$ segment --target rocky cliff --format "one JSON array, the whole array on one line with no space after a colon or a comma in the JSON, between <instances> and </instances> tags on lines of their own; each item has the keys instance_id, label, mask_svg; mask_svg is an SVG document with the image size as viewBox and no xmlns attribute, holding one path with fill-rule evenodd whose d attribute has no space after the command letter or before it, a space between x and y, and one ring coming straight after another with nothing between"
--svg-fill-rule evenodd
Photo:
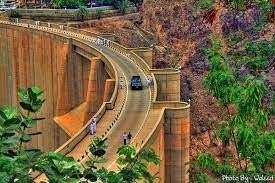
<instances>
[{"instance_id":1,"label":"rocky cliff","mask_svg":"<svg viewBox=\"0 0 275 183\"><path fill-rule=\"evenodd\" d=\"M205 90L202 83L203 79L207 73L208 63L205 59L200 49L205 47L209 47L208 35L214 30L216 34L220 34L221 29L219 24L216 24L211 27L203 24L202 16L197 15L193 7L192 1L182 0L167 1L157 0L145 0L143 6L143 27L156 35L156 46L154 50L154 59L156 67L164 67L168 62L170 66L183 66L181 88L182 100L186 101L190 98L191 102L191 146L191 156L194 157L201 149L210 147L211 143L211 136L210 123L217 120L222 112L217 104L210 94ZM206 144L202 144L200 139L203 139Z\"/></svg>"}]
</instances>

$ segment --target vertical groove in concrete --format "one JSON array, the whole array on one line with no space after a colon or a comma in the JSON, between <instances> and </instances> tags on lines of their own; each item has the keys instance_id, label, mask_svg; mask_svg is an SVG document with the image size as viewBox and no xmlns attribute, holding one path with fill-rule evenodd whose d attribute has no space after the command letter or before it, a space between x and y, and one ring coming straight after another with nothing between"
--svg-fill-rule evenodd
<instances>
[{"instance_id":1,"label":"vertical groove in concrete","mask_svg":"<svg viewBox=\"0 0 275 183\"><path fill-rule=\"evenodd\" d=\"M103 98L103 102L107 102L110 101L111 98L114 91L115 85L115 80L113 79L107 79L105 83L104 94Z\"/></svg>"},{"instance_id":2,"label":"vertical groove in concrete","mask_svg":"<svg viewBox=\"0 0 275 183\"><path fill-rule=\"evenodd\" d=\"M99 88L97 86L98 78L97 76L100 71L101 64L102 64L100 59L99 58L95 58L91 60L90 64L90 68L83 68L86 69L90 69L84 72L90 71L89 72L89 76L87 85L86 100L85 100L88 106L86 109L83 124L84 126L93 112L96 112L96 110L95 106L97 106L98 99L99 97L97 96Z\"/></svg>"},{"instance_id":3,"label":"vertical groove in concrete","mask_svg":"<svg viewBox=\"0 0 275 183\"><path fill-rule=\"evenodd\" d=\"M50 34L23 28L0 24L0 29L0 88L0 105L13 106L18 104L17 92L19 88L25 88L33 86L37 86L44 90L44 97L46 101L42 109L37 115L39 117L45 117L46 120L41 121L32 129L28 130L28 132L35 132L42 131L44 134L33 137L32 143L28 143L26 147L33 148L39 148L46 152L57 148L67 140L68 136L54 122L52 118L56 115L57 96L57 82L58 74L57 65L62 59L66 59L66 55L62 54L62 48L66 50L66 45L63 44L68 40L63 40ZM64 91L58 91L63 95L64 95ZM52 135L52 139L48 137Z\"/></svg>"},{"instance_id":4,"label":"vertical groove in concrete","mask_svg":"<svg viewBox=\"0 0 275 183\"><path fill-rule=\"evenodd\" d=\"M84 102L86 102L88 106L86 109L85 119L83 125L85 125L87 121L91 118L92 114L96 112L102 104L104 95L105 83L107 76L106 72L104 69L104 65L100 58L96 57L92 59L90 64L90 68L83 68L86 69L83 73L88 72L89 76L87 84L86 101Z\"/></svg>"},{"instance_id":5,"label":"vertical groove in concrete","mask_svg":"<svg viewBox=\"0 0 275 183\"><path fill-rule=\"evenodd\" d=\"M69 44L66 44L66 43L61 47L61 51L59 53L59 62L57 63L58 67L57 69L58 73L58 80L57 107L56 109L58 117L59 116L64 114L69 110L68 101L69 103L69 98L68 94L69 90L67 90L68 86L67 70L68 62L68 56Z\"/></svg>"},{"instance_id":6,"label":"vertical groove in concrete","mask_svg":"<svg viewBox=\"0 0 275 183\"><path fill-rule=\"evenodd\" d=\"M163 125L160 130L160 151L159 149L160 154L159 155L162 162L161 161L160 170L160 175L162 175L161 178L162 179L161 182L165 182L165 167L166 163L165 165L166 160L165 155L165 130Z\"/></svg>"}]
</instances>

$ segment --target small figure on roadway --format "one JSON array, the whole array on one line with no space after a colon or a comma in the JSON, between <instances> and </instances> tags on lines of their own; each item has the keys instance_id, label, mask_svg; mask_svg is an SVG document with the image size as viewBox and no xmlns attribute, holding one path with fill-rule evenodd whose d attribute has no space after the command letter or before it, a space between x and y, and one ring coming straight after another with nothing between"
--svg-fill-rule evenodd
<instances>
[{"instance_id":1,"label":"small figure on roadway","mask_svg":"<svg viewBox=\"0 0 275 183\"><path fill-rule=\"evenodd\" d=\"M90 124L90 135L93 135L94 134L93 127L93 120Z\"/></svg>"},{"instance_id":2,"label":"small figure on roadway","mask_svg":"<svg viewBox=\"0 0 275 183\"><path fill-rule=\"evenodd\" d=\"M96 133L96 132L97 118L95 117L92 118L93 126L93 132Z\"/></svg>"},{"instance_id":3,"label":"small figure on roadway","mask_svg":"<svg viewBox=\"0 0 275 183\"><path fill-rule=\"evenodd\" d=\"M149 78L146 80L147 86L148 89L151 85L151 80Z\"/></svg>"},{"instance_id":4,"label":"small figure on roadway","mask_svg":"<svg viewBox=\"0 0 275 183\"><path fill-rule=\"evenodd\" d=\"M119 86L120 84L120 89L123 89L123 84L124 82L122 77L120 77Z\"/></svg>"},{"instance_id":5,"label":"small figure on roadway","mask_svg":"<svg viewBox=\"0 0 275 183\"><path fill-rule=\"evenodd\" d=\"M96 133L96 125L97 121L96 117L93 117L90 125L90 135L94 135L92 134Z\"/></svg>"},{"instance_id":6,"label":"small figure on roadway","mask_svg":"<svg viewBox=\"0 0 275 183\"><path fill-rule=\"evenodd\" d=\"M131 132L129 132L127 138L127 144L131 144L130 143L132 136Z\"/></svg>"},{"instance_id":7,"label":"small figure on roadway","mask_svg":"<svg viewBox=\"0 0 275 183\"><path fill-rule=\"evenodd\" d=\"M128 136L126 132L124 132L123 135L123 142L125 146L127 144L127 140Z\"/></svg>"}]
</instances>

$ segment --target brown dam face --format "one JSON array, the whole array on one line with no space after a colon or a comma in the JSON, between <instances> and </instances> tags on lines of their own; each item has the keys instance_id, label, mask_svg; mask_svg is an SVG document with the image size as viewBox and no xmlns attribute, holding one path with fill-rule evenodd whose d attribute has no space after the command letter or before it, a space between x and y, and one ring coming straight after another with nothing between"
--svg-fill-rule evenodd
<instances>
[{"instance_id":1,"label":"brown dam face","mask_svg":"<svg viewBox=\"0 0 275 183\"><path fill-rule=\"evenodd\" d=\"M26 88L36 86L44 90L44 97L46 100L41 110L36 117L43 117L47 119L37 123L39 124L29 132L36 132L41 131L42 135L34 137L31 143L26 145L31 148L39 148L45 152L54 150L67 141L75 132L70 133L65 129L60 127L60 124L72 126L79 126L75 129L81 128L87 121L99 108L103 102L105 83L109 77L104 68L103 62L90 60L81 56L74 52L73 47L67 38L44 32L26 28L0 24L0 106L18 106L17 90L20 88ZM58 118L58 124L55 122Z\"/></svg>"}]
</instances>

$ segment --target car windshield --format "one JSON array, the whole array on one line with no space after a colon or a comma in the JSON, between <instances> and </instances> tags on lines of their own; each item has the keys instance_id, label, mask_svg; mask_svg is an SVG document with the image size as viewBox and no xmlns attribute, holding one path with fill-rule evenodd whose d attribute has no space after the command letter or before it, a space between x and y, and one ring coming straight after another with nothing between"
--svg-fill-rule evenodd
<instances>
[{"instance_id":1,"label":"car windshield","mask_svg":"<svg viewBox=\"0 0 275 183\"><path fill-rule=\"evenodd\" d=\"M133 76L132 79L132 81L140 81L141 80L139 76Z\"/></svg>"}]
</instances>

